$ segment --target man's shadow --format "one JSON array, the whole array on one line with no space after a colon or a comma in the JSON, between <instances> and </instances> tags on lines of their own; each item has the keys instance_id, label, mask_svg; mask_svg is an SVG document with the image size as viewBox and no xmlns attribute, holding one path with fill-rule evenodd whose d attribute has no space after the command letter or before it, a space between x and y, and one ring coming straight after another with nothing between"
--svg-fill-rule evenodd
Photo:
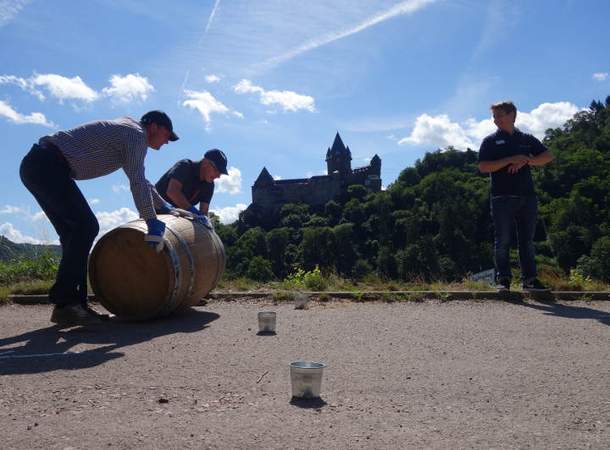
<instances>
[{"instance_id":1,"label":"man's shadow","mask_svg":"<svg viewBox=\"0 0 610 450\"><path fill-rule=\"evenodd\" d=\"M178 333L192 333L205 330L209 323L219 318L219 314L189 308L177 312L168 317L145 322L124 322L113 320L93 327L80 327L63 330L56 326L52 326L28 332L16 336L0 339L0 375L27 374L49 372L57 370L75 370L93 367L123 356L124 352L116 351L121 348L148 341L156 337ZM79 344L100 345L96 348L75 352L69 350Z\"/></svg>"},{"instance_id":2,"label":"man's shadow","mask_svg":"<svg viewBox=\"0 0 610 450\"><path fill-rule=\"evenodd\" d=\"M545 301L540 299L535 299L539 303L525 302L520 302L521 305L544 312L547 315L576 319L587 319L596 320L605 325L610 326L610 313L591 308L579 306L573 306L566 304Z\"/></svg>"}]
</instances>

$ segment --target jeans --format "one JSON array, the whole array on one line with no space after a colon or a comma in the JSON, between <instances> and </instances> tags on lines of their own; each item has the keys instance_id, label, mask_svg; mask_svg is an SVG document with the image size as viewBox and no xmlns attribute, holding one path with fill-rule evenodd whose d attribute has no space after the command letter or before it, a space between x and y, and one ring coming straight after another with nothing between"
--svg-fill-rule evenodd
<instances>
[{"instance_id":1,"label":"jeans","mask_svg":"<svg viewBox=\"0 0 610 450\"><path fill-rule=\"evenodd\" d=\"M70 175L70 168L59 149L35 144L23 159L20 168L20 177L27 189L32 193L54 227L59 237L62 248L62 255L55 281L49 293L50 302L60 306L78 303L85 303L87 299L87 259L93 242L99 231L99 224L83 195Z\"/></svg>"},{"instance_id":2,"label":"jeans","mask_svg":"<svg viewBox=\"0 0 610 450\"><path fill-rule=\"evenodd\" d=\"M494 196L491 200L491 210L495 231L494 254L497 280L511 280L510 259L510 250L512 238L516 226L518 242L518 248L522 281L527 281L536 278L537 274L533 241L537 222L537 198L534 194L527 196Z\"/></svg>"}]
</instances>

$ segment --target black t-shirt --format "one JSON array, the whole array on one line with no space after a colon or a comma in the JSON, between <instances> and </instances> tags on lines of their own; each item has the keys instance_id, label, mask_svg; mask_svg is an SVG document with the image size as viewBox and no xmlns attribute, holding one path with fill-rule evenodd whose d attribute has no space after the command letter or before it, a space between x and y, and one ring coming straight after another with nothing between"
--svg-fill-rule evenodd
<instances>
[{"instance_id":1,"label":"black t-shirt","mask_svg":"<svg viewBox=\"0 0 610 450\"><path fill-rule=\"evenodd\" d=\"M182 184L181 191L191 205L196 205L200 202L209 204L213 195L214 189L214 183L209 183L199 178L200 170L200 166L198 162L194 162L188 159L184 159L179 161L161 177L155 186L159 194L168 202L174 206L176 206L167 195L167 190L171 179L174 178Z\"/></svg>"},{"instance_id":2,"label":"black t-shirt","mask_svg":"<svg viewBox=\"0 0 610 450\"><path fill-rule=\"evenodd\" d=\"M486 137L481 144L479 152L479 162L486 161L493 161L516 155L536 156L548 150L538 139L531 135L515 129L512 135L502 130L498 129L496 132ZM491 192L492 196L503 195L531 195L535 193L533 180L531 174L530 167L526 163L517 173L511 174L508 171L508 165L497 171L490 174L491 182Z\"/></svg>"}]
</instances>

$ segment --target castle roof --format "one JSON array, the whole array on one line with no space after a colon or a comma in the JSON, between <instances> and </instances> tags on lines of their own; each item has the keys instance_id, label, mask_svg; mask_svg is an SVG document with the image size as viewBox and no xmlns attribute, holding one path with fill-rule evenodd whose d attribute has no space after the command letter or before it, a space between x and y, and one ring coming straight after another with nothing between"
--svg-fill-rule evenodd
<instances>
[{"instance_id":1,"label":"castle roof","mask_svg":"<svg viewBox=\"0 0 610 450\"><path fill-rule=\"evenodd\" d=\"M347 156L351 161L351 152L348 147L345 146L338 132L337 132L333 143L331 147L327 151L327 156L326 154L327 159L333 157L341 156L345 157Z\"/></svg>"},{"instance_id":2,"label":"castle roof","mask_svg":"<svg viewBox=\"0 0 610 450\"><path fill-rule=\"evenodd\" d=\"M256 186L262 185L273 184L274 182L273 178L265 167L264 166L261 172L256 180L254 184Z\"/></svg>"}]
</instances>

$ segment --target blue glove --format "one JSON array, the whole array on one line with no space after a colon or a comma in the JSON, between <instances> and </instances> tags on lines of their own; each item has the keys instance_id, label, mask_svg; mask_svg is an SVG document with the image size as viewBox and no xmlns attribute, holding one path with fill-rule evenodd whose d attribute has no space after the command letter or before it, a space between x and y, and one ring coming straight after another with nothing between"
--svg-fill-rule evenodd
<instances>
[{"instance_id":1,"label":"blue glove","mask_svg":"<svg viewBox=\"0 0 610 450\"><path fill-rule=\"evenodd\" d=\"M200 216L196 216L194 220L200 223L206 227L207 228L211 230L213 229L213 226L208 217L204 215L198 215Z\"/></svg>"},{"instance_id":2,"label":"blue glove","mask_svg":"<svg viewBox=\"0 0 610 450\"><path fill-rule=\"evenodd\" d=\"M212 225L207 216L200 213L200 212L196 207L192 206L187 210L187 211L193 214L193 220L203 225L207 228L211 230L213 229Z\"/></svg>"},{"instance_id":3,"label":"blue glove","mask_svg":"<svg viewBox=\"0 0 610 450\"><path fill-rule=\"evenodd\" d=\"M172 207L171 209L168 204L164 204L156 210L157 214L171 214Z\"/></svg>"},{"instance_id":4,"label":"blue glove","mask_svg":"<svg viewBox=\"0 0 610 450\"><path fill-rule=\"evenodd\" d=\"M145 236L144 239L147 245L152 248L158 253L160 253L164 246L164 242L163 237L165 229L165 223L157 219L147 219L146 223L148 227L148 232Z\"/></svg>"}]
</instances>

